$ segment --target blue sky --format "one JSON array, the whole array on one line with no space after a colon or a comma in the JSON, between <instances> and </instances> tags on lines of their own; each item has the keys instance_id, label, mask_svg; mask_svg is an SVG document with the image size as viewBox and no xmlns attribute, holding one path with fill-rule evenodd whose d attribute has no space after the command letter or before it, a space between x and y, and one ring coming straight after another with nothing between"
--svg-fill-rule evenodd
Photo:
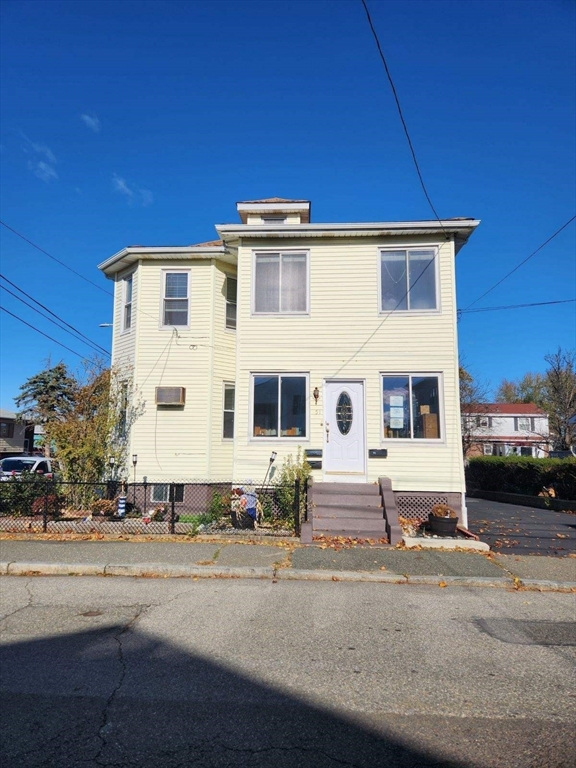
<instances>
[{"instance_id":1,"label":"blue sky","mask_svg":"<svg viewBox=\"0 0 576 768\"><path fill-rule=\"evenodd\" d=\"M97 327L111 319L110 285L95 266L127 244L187 244L215 238L214 223L236 221L235 201L273 196L311 199L315 222L395 220L433 218L419 185L393 101L360 0L238 0L75 2L5 0L2 4L1 114L2 220L103 289L88 284L1 227L2 274L96 342L109 348L110 330ZM441 217L475 216L483 222L457 260L458 306L464 309L575 214L575 3L571 0L480 2L368 0L431 197ZM575 304L464 315L459 325L460 348L472 373L491 384L544 368L545 353L575 346ZM575 298L575 223L475 307L571 299ZM11 409L20 384L43 367L46 358L79 367L79 358L1 312L1 407ZM1 305L83 355L91 355L90 348L68 336L2 291Z\"/></svg>"}]
</instances>

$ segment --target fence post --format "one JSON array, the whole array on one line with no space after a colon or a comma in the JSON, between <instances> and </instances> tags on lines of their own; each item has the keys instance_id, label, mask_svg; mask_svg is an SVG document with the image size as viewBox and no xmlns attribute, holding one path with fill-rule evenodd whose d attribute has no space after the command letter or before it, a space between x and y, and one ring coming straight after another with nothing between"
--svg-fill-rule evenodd
<instances>
[{"instance_id":1,"label":"fence post","mask_svg":"<svg viewBox=\"0 0 576 768\"><path fill-rule=\"evenodd\" d=\"M47 532L48 514L48 499L49 483L46 483L44 496L43 515L43 532L45 533Z\"/></svg>"},{"instance_id":2,"label":"fence post","mask_svg":"<svg viewBox=\"0 0 576 768\"><path fill-rule=\"evenodd\" d=\"M304 481L304 486L303 490L304 498L304 522L308 522L308 477Z\"/></svg>"},{"instance_id":3,"label":"fence post","mask_svg":"<svg viewBox=\"0 0 576 768\"><path fill-rule=\"evenodd\" d=\"M170 533L173 534L175 533L175 524L176 520L175 509L175 484L171 482L170 487L170 493L169 497L171 502L170 521Z\"/></svg>"},{"instance_id":4,"label":"fence post","mask_svg":"<svg viewBox=\"0 0 576 768\"><path fill-rule=\"evenodd\" d=\"M295 534L298 538L300 535L300 480L296 478L295 483L294 506L294 524Z\"/></svg>"},{"instance_id":5,"label":"fence post","mask_svg":"<svg viewBox=\"0 0 576 768\"><path fill-rule=\"evenodd\" d=\"M143 476L144 496L144 503L142 511L142 517L144 517L147 511L148 503L148 487L147 476Z\"/></svg>"}]
</instances>

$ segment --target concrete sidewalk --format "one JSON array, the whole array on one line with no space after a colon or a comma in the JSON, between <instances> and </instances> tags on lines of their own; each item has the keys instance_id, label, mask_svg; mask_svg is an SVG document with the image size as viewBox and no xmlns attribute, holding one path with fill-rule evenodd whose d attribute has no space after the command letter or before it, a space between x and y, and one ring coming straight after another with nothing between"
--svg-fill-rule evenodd
<instances>
[{"instance_id":1,"label":"concrete sidewalk","mask_svg":"<svg viewBox=\"0 0 576 768\"><path fill-rule=\"evenodd\" d=\"M336 549L325 545L302 547L295 543L279 542L275 544L221 541L199 542L177 541L139 542L129 541L94 541L78 540L58 541L40 540L0 540L0 574L93 575L113 575L159 577L208 577L367 581L445 585L509 587L524 586L528 588L556 590L576 589L576 558L501 555L486 556L480 553L443 551L407 551L384 547L355 546Z\"/></svg>"}]
</instances>

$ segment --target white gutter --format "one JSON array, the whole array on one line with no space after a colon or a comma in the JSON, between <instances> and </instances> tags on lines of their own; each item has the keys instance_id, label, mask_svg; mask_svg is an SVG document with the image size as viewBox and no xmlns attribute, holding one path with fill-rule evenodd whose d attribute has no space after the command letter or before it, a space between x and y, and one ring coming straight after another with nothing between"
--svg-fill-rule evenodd
<instances>
[{"instance_id":1,"label":"white gutter","mask_svg":"<svg viewBox=\"0 0 576 768\"><path fill-rule=\"evenodd\" d=\"M123 249L97 266L107 275L117 272L133 263L139 259L163 258L170 256L177 258L193 258L209 260L220 255L221 258L228 256L228 249L224 245L220 246L132 246Z\"/></svg>"}]
</instances>

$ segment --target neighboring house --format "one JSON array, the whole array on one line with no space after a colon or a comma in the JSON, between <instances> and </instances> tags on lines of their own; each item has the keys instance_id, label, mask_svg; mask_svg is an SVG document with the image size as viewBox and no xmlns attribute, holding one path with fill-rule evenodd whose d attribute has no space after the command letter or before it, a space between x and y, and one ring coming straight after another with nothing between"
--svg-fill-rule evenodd
<instances>
[{"instance_id":1,"label":"neighboring house","mask_svg":"<svg viewBox=\"0 0 576 768\"><path fill-rule=\"evenodd\" d=\"M278 453L276 466L301 446L313 462L315 482L374 483L380 477L389 477L394 489L416 500L426 493L463 505L464 480L460 425L456 324L455 257L480 222L472 219L362 223L312 224L309 201L274 198L237 203L241 224L216 225L219 240L189 246L127 247L98 266L115 283L113 364L131 378L142 413L130 429L128 455L136 454L138 475L158 485L157 500L163 494L161 481L199 479L262 482L272 450Z\"/></svg>"},{"instance_id":2,"label":"neighboring house","mask_svg":"<svg viewBox=\"0 0 576 768\"><path fill-rule=\"evenodd\" d=\"M550 445L548 416L534 404L489 403L478 407L477 412L463 416L463 430L468 430L471 446L467 452L468 457L480 455L498 456L519 455L539 458L548 456Z\"/></svg>"},{"instance_id":3,"label":"neighboring house","mask_svg":"<svg viewBox=\"0 0 576 768\"><path fill-rule=\"evenodd\" d=\"M26 453L32 450L33 428L29 426L24 422L17 421L17 414L8 410L0 409L0 458Z\"/></svg>"}]
</instances>

